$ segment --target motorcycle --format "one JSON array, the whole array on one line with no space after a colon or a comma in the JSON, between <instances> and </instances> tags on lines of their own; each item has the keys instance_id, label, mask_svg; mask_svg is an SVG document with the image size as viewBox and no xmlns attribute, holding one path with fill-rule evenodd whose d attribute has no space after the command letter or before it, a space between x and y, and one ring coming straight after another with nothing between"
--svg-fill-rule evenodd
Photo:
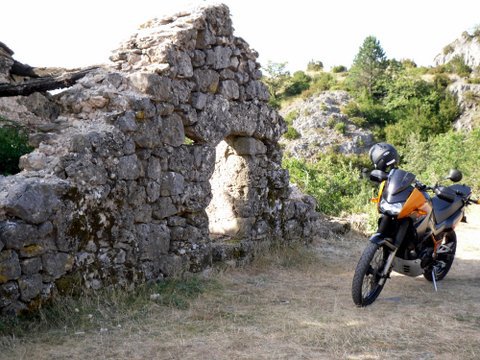
<instances>
[{"instance_id":1,"label":"motorcycle","mask_svg":"<svg viewBox=\"0 0 480 360\"><path fill-rule=\"evenodd\" d=\"M432 282L436 292L437 282L445 278L453 263L457 244L455 229L459 222L466 222L465 211L466 206L473 203L479 204L479 200L471 199L471 188L465 185L454 184L449 186L442 186L438 184L431 186L424 185L411 173L398 168L393 168L388 173L381 170L373 170L370 174L370 179L380 185L377 197L371 200L377 204L379 215L377 232L370 239L357 264L352 283L352 301L358 306L363 307L371 304L377 299L392 271L412 277L423 275L425 279ZM446 178L457 184L462 178L462 172L453 168Z\"/></svg>"}]
</instances>

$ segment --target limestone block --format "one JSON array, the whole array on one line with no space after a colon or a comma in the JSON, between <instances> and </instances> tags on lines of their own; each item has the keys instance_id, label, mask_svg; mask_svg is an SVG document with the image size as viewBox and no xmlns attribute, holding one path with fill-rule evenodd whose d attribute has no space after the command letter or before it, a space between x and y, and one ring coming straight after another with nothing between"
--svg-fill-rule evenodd
<instances>
[{"instance_id":1,"label":"limestone block","mask_svg":"<svg viewBox=\"0 0 480 360\"><path fill-rule=\"evenodd\" d=\"M193 78L196 84L196 90L201 92L208 93L214 93L217 91L219 83L219 75L216 71L208 69L205 70L201 69L195 69Z\"/></svg>"},{"instance_id":2,"label":"limestone block","mask_svg":"<svg viewBox=\"0 0 480 360\"><path fill-rule=\"evenodd\" d=\"M160 197L156 202L153 207L153 213L152 215L154 219L163 219L170 216L174 215L178 213L178 209L177 208L173 203L172 199L169 197Z\"/></svg>"},{"instance_id":3,"label":"limestone block","mask_svg":"<svg viewBox=\"0 0 480 360\"><path fill-rule=\"evenodd\" d=\"M253 156L266 153L267 149L263 142L252 137L236 137L233 141L233 147L238 155L249 155Z\"/></svg>"},{"instance_id":4,"label":"limestone block","mask_svg":"<svg viewBox=\"0 0 480 360\"><path fill-rule=\"evenodd\" d=\"M184 192L181 197L182 205L185 211L192 212L197 212L206 208L210 202L212 197L210 184L207 180L206 182L192 183L186 183L185 186Z\"/></svg>"},{"instance_id":5,"label":"limestone block","mask_svg":"<svg viewBox=\"0 0 480 360\"><path fill-rule=\"evenodd\" d=\"M155 180L160 180L162 172L161 164L160 159L157 158L157 157L151 156L148 162L147 171L147 175L150 179Z\"/></svg>"},{"instance_id":6,"label":"limestone block","mask_svg":"<svg viewBox=\"0 0 480 360\"><path fill-rule=\"evenodd\" d=\"M157 260L159 269L165 276L177 276L181 274L186 266L186 259L176 255L171 254L167 256L166 255L162 256Z\"/></svg>"},{"instance_id":7,"label":"limestone block","mask_svg":"<svg viewBox=\"0 0 480 360\"><path fill-rule=\"evenodd\" d=\"M140 224L136 226L136 230L138 242L140 257L141 260L153 260L162 255L167 254L170 246L170 231L166 224Z\"/></svg>"},{"instance_id":8,"label":"limestone block","mask_svg":"<svg viewBox=\"0 0 480 360\"><path fill-rule=\"evenodd\" d=\"M36 258L32 258L22 259L21 264L22 274L27 275L31 275L37 273L41 270L42 270L42 262L41 258L35 257Z\"/></svg>"},{"instance_id":9,"label":"limestone block","mask_svg":"<svg viewBox=\"0 0 480 360\"><path fill-rule=\"evenodd\" d=\"M193 68L190 56L186 53L181 51L170 51L168 56L169 60L169 64L175 69L178 77L191 77L193 74Z\"/></svg>"},{"instance_id":10,"label":"limestone block","mask_svg":"<svg viewBox=\"0 0 480 360\"><path fill-rule=\"evenodd\" d=\"M40 170L46 167L47 160L47 156L43 153L42 152L34 151L34 152L27 154L24 155L20 157L19 166L21 169L29 171L33 171Z\"/></svg>"},{"instance_id":11,"label":"limestone block","mask_svg":"<svg viewBox=\"0 0 480 360\"><path fill-rule=\"evenodd\" d=\"M137 157L134 153L133 155L124 156L119 158L118 168L117 173L118 171L118 178L124 180L135 180L140 176L141 166Z\"/></svg>"},{"instance_id":12,"label":"limestone block","mask_svg":"<svg viewBox=\"0 0 480 360\"><path fill-rule=\"evenodd\" d=\"M117 120L116 124L122 132L132 132L136 131L138 127L135 118L135 113L132 111L126 111L124 115L120 116Z\"/></svg>"},{"instance_id":13,"label":"limestone block","mask_svg":"<svg viewBox=\"0 0 480 360\"><path fill-rule=\"evenodd\" d=\"M12 281L13 282L8 282L2 285L0 285L0 308L3 308L9 305L14 301L18 299L20 296L19 288L17 283Z\"/></svg>"},{"instance_id":14,"label":"limestone block","mask_svg":"<svg viewBox=\"0 0 480 360\"><path fill-rule=\"evenodd\" d=\"M146 204L142 204L134 209L134 221L138 223L147 223L151 222L152 218L152 209L151 205Z\"/></svg>"},{"instance_id":15,"label":"limestone block","mask_svg":"<svg viewBox=\"0 0 480 360\"><path fill-rule=\"evenodd\" d=\"M27 275L23 276L18 280L20 295L21 300L27 302L39 295L42 289L43 285L42 280L42 276L39 274L34 274L32 275Z\"/></svg>"},{"instance_id":16,"label":"limestone block","mask_svg":"<svg viewBox=\"0 0 480 360\"><path fill-rule=\"evenodd\" d=\"M21 274L21 268L19 260L17 253L11 250L5 250L0 253L0 284L5 283L10 280L14 280L19 278Z\"/></svg>"},{"instance_id":17,"label":"limestone block","mask_svg":"<svg viewBox=\"0 0 480 360\"><path fill-rule=\"evenodd\" d=\"M5 209L9 214L22 219L29 223L38 224L46 221L59 207L61 203L60 196L66 193L69 187L68 183L59 179L49 182L32 178L20 183L13 184L10 188L4 204Z\"/></svg>"},{"instance_id":18,"label":"limestone block","mask_svg":"<svg viewBox=\"0 0 480 360\"><path fill-rule=\"evenodd\" d=\"M3 243L7 249L12 249L19 250L25 246L38 243L38 235L36 227L22 222L4 221L0 223L0 239Z\"/></svg>"},{"instance_id":19,"label":"limestone block","mask_svg":"<svg viewBox=\"0 0 480 360\"><path fill-rule=\"evenodd\" d=\"M161 182L160 195L165 197L166 196L178 195L184 193L185 184L184 177L180 174L173 172L166 172L161 175Z\"/></svg>"},{"instance_id":20,"label":"limestone block","mask_svg":"<svg viewBox=\"0 0 480 360\"><path fill-rule=\"evenodd\" d=\"M42 255L42 265L43 271L54 279L57 279L66 273L73 266L72 262L73 260L71 256L65 253L49 253Z\"/></svg>"},{"instance_id":21,"label":"limestone block","mask_svg":"<svg viewBox=\"0 0 480 360\"><path fill-rule=\"evenodd\" d=\"M265 84L264 85L261 81L255 80L248 82L245 89L246 95L246 100L250 100L257 99L264 101L268 101L270 96L267 88Z\"/></svg>"},{"instance_id":22,"label":"limestone block","mask_svg":"<svg viewBox=\"0 0 480 360\"><path fill-rule=\"evenodd\" d=\"M183 144L185 140L185 133L182 118L178 115L174 113L163 120L163 125L162 129L161 134L162 141L166 144L174 146L179 146Z\"/></svg>"},{"instance_id":23,"label":"limestone block","mask_svg":"<svg viewBox=\"0 0 480 360\"><path fill-rule=\"evenodd\" d=\"M235 100L239 98L240 93L239 92L239 87L237 83L235 81L231 80L225 80L221 82L220 86L219 93L227 98L227 99L231 100Z\"/></svg>"},{"instance_id":24,"label":"limestone block","mask_svg":"<svg viewBox=\"0 0 480 360\"><path fill-rule=\"evenodd\" d=\"M160 197L160 185L158 182L154 181L150 181L146 186L146 190L147 200L150 204L154 202Z\"/></svg>"},{"instance_id":25,"label":"limestone block","mask_svg":"<svg viewBox=\"0 0 480 360\"><path fill-rule=\"evenodd\" d=\"M171 79L165 76L161 76L156 74L148 73L136 72L128 76L133 85L140 91L152 96L155 100L160 101L169 102L173 100L172 83Z\"/></svg>"},{"instance_id":26,"label":"limestone block","mask_svg":"<svg viewBox=\"0 0 480 360\"><path fill-rule=\"evenodd\" d=\"M200 50L196 50L195 49L193 58L192 63L194 67L202 67L205 63L206 56L204 52ZM198 42L197 43L198 45Z\"/></svg>"},{"instance_id":27,"label":"limestone block","mask_svg":"<svg viewBox=\"0 0 480 360\"><path fill-rule=\"evenodd\" d=\"M216 46L213 51L213 65L214 69L224 69L229 67L230 65L230 59L232 55L232 51L229 47L217 46ZM210 50L207 53L207 61L208 63L208 58L210 54Z\"/></svg>"},{"instance_id":28,"label":"limestone block","mask_svg":"<svg viewBox=\"0 0 480 360\"><path fill-rule=\"evenodd\" d=\"M207 95L201 92L197 92L193 94L192 95L191 104L194 108L198 110L202 110L205 106L207 101Z\"/></svg>"},{"instance_id":29,"label":"limestone block","mask_svg":"<svg viewBox=\"0 0 480 360\"><path fill-rule=\"evenodd\" d=\"M103 165L98 165L94 164L86 158L80 158L79 160L69 165L65 169L68 178L73 178L75 182L85 186L87 184L92 185L102 185L106 184L107 180L107 171Z\"/></svg>"}]
</instances>

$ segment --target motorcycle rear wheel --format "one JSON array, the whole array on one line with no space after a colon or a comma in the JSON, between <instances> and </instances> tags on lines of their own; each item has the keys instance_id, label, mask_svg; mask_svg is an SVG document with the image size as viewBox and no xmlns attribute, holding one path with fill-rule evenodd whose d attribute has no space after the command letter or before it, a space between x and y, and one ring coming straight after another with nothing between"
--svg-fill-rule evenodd
<instances>
[{"instance_id":1,"label":"motorcycle rear wheel","mask_svg":"<svg viewBox=\"0 0 480 360\"><path fill-rule=\"evenodd\" d=\"M428 267L425 271L423 275L425 279L429 281L433 281L432 272L432 267L437 267L438 269L435 274L436 275L435 279L438 281L442 280L446 276L450 269L453 263L455 255L457 242L456 235L455 231L451 230L445 234L444 240L437 251L437 258L432 265Z\"/></svg>"},{"instance_id":2,"label":"motorcycle rear wheel","mask_svg":"<svg viewBox=\"0 0 480 360\"><path fill-rule=\"evenodd\" d=\"M365 249L357 265L352 282L352 294L353 302L358 306L364 307L374 302L382 290L385 283L380 284L381 274L385 266L388 256L388 252L385 248L373 243L369 243Z\"/></svg>"}]
</instances>

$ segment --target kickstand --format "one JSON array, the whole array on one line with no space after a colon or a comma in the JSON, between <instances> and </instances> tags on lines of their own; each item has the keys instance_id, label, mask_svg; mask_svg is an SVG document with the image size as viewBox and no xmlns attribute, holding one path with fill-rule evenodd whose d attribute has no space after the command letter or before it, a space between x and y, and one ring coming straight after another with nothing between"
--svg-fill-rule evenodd
<instances>
[{"instance_id":1,"label":"kickstand","mask_svg":"<svg viewBox=\"0 0 480 360\"><path fill-rule=\"evenodd\" d=\"M436 280L436 270L434 266L432 269L432 280L435 291L436 293L438 290Z\"/></svg>"}]
</instances>

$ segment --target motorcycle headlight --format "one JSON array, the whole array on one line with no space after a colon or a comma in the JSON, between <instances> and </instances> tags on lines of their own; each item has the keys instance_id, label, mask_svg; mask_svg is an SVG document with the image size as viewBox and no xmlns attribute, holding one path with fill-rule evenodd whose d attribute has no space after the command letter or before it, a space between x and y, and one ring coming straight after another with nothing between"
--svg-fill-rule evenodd
<instances>
[{"instance_id":1,"label":"motorcycle headlight","mask_svg":"<svg viewBox=\"0 0 480 360\"><path fill-rule=\"evenodd\" d=\"M386 200L382 199L379 206L380 210L384 213L386 213L390 215L398 215L400 212L403 206L403 203L388 203Z\"/></svg>"}]
</instances>

